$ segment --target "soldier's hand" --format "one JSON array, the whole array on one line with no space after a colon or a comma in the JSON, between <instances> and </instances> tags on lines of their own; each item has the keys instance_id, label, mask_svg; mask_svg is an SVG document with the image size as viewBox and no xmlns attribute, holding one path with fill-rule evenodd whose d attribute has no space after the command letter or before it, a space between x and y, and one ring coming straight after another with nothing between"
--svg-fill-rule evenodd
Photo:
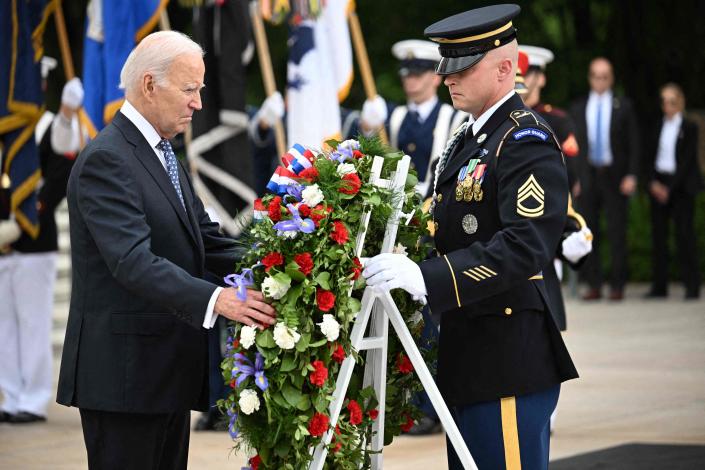
<instances>
[{"instance_id":1,"label":"soldier's hand","mask_svg":"<svg viewBox=\"0 0 705 470\"><path fill-rule=\"evenodd\" d=\"M284 117L285 110L285 104L281 94L277 91L265 99L256 116L255 120L266 127L271 128Z\"/></svg>"},{"instance_id":2,"label":"soldier's hand","mask_svg":"<svg viewBox=\"0 0 705 470\"><path fill-rule=\"evenodd\" d=\"M246 301L241 301L237 296L237 291L233 288L225 288L220 293L215 303L214 310L216 313L229 319L250 326L257 327L262 329L275 323L276 312L270 305L265 302L265 298L261 292L248 289Z\"/></svg>"},{"instance_id":3,"label":"soldier's hand","mask_svg":"<svg viewBox=\"0 0 705 470\"><path fill-rule=\"evenodd\" d=\"M592 233L589 228L585 227L579 231L573 233L564 240L563 239L561 250L564 257L571 263L577 263L582 258L592 251Z\"/></svg>"},{"instance_id":4,"label":"soldier's hand","mask_svg":"<svg viewBox=\"0 0 705 470\"><path fill-rule=\"evenodd\" d=\"M362 274L365 278L368 286L374 287L382 291L388 291L395 288L401 288L405 290L414 297L415 300L420 301L427 295L427 291L422 273L418 265L403 254L385 253L371 258L366 264Z\"/></svg>"},{"instance_id":5,"label":"soldier's hand","mask_svg":"<svg viewBox=\"0 0 705 470\"><path fill-rule=\"evenodd\" d=\"M368 99L364 102L361 114L362 127L375 130L382 127L386 121L387 117L387 105L383 98L378 95L371 99Z\"/></svg>"},{"instance_id":6,"label":"soldier's hand","mask_svg":"<svg viewBox=\"0 0 705 470\"><path fill-rule=\"evenodd\" d=\"M84 95L83 85L78 77L74 77L65 84L62 91L61 104L75 111L82 106Z\"/></svg>"}]
</instances>

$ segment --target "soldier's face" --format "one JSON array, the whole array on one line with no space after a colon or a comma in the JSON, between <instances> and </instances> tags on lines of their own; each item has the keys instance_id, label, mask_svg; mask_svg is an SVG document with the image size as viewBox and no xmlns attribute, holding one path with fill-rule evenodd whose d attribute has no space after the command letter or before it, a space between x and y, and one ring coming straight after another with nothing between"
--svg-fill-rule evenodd
<instances>
[{"instance_id":1,"label":"soldier's face","mask_svg":"<svg viewBox=\"0 0 705 470\"><path fill-rule=\"evenodd\" d=\"M454 108L470 113L476 120L484 110L488 108L487 103L494 91L496 80L493 80L492 70L493 66L492 62L485 57L472 67L463 71L445 76L444 83L448 88L453 104Z\"/></svg>"},{"instance_id":2,"label":"soldier's face","mask_svg":"<svg viewBox=\"0 0 705 470\"><path fill-rule=\"evenodd\" d=\"M154 91L154 99L159 109L155 125L157 132L163 137L169 139L184 131L190 123L194 112L202 108L200 92L203 87L205 68L202 58L197 54L189 54L177 58L170 66L166 83L156 84Z\"/></svg>"},{"instance_id":3,"label":"soldier's face","mask_svg":"<svg viewBox=\"0 0 705 470\"><path fill-rule=\"evenodd\" d=\"M427 98L436 93L437 88L440 84L440 77L431 70L418 73L411 73L402 77L401 81L405 93L408 98L415 101L429 99Z\"/></svg>"}]
</instances>

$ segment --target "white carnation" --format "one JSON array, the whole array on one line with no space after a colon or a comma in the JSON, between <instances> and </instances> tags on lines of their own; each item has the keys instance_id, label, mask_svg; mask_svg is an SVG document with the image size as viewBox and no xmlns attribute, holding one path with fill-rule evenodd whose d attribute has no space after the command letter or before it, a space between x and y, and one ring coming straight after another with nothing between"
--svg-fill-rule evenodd
<instances>
[{"instance_id":1,"label":"white carnation","mask_svg":"<svg viewBox=\"0 0 705 470\"><path fill-rule=\"evenodd\" d=\"M349 148L353 150L359 150L360 148L360 144L357 140L353 139L349 139L342 142L338 145L338 148Z\"/></svg>"},{"instance_id":2,"label":"white carnation","mask_svg":"<svg viewBox=\"0 0 705 470\"><path fill-rule=\"evenodd\" d=\"M393 253L397 254L408 255L406 247L400 243L398 243L393 249Z\"/></svg>"},{"instance_id":3,"label":"white carnation","mask_svg":"<svg viewBox=\"0 0 705 470\"><path fill-rule=\"evenodd\" d=\"M323 321L316 324L320 326L321 331L326 337L330 342L335 341L339 337L340 325L335 319L333 315L329 314L323 314Z\"/></svg>"},{"instance_id":4,"label":"white carnation","mask_svg":"<svg viewBox=\"0 0 705 470\"><path fill-rule=\"evenodd\" d=\"M276 344L282 349L286 350L293 349L295 345L300 339L300 335L296 332L295 328L289 328L284 322L279 322L274 326L273 336Z\"/></svg>"},{"instance_id":5,"label":"white carnation","mask_svg":"<svg viewBox=\"0 0 705 470\"><path fill-rule=\"evenodd\" d=\"M353 173L357 172L356 171L355 165L348 163L342 163L338 165L337 170L337 174L341 177L347 174Z\"/></svg>"},{"instance_id":6,"label":"white carnation","mask_svg":"<svg viewBox=\"0 0 705 470\"><path fill-rule=\"evenodd\" d=\"M271 298L276 299L281 299L288 291L290 287L290 283L284 283L279 281L273 277L269 276L263 280L262 285L262 290L264 294Z\"/></svg>"},{"instance_id":7,"label":"white carnation","mask_svg":"<svg viewBox=\"0 0 705 470\"><path fill-rule=\"evenodd\" d=\"M324 197L322 192L319 188L317 184L312 185L308 186L302 191L302 202L306 204L312 208L318 204L323 201Z\"/></svg>"},{"instance_id":8,"label":"white carnation","mask_svg":"<svg viewBox=\"0 0 705 470\"><path fill-rule=\"evenodd\" d=\"M248 349L255 343L255 339L257 330L257 328L250 326L243 326L240 331L240 343L244 349Z\"/></svg>"},{"instance_id":9,"label":"white carnation","mask_svg":"<svg viewBox=\"0 0 705 470\"><path fill-rule=\"evenodd\" d=\"M249 389L245 389L240 393L240 397L238 402L241 411L246 415L252 414L255 411L259 410L260 406L260 400L256 391Z\"/></svg>"},{"instance_id":10,"label":"white carnation","mask_svg":"<svg viewBox=\"0 0 705 470\"><path fill-rule=\"evenodd\" d=\"M408 323L411 325L415 325L419 323L423 318L422 312L420 310L416 310L413 315L410 316Z\"/></svg>"}]
</instances>

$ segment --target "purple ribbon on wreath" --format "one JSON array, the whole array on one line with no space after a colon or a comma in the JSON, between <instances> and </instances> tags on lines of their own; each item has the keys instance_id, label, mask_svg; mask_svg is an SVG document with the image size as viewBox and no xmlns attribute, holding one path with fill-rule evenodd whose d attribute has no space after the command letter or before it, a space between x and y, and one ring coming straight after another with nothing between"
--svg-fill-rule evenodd
<instances>
[{"instance_id":1,"label":"purple ribbon on wreath","mask_svg":"<svg viewBox=\"0 0 705 470\"><path fill-rule=\"evenodd\" d=\"M253 377L256 385L260 390L265 391L268 387L268 380L264 374L264 357L257 351L254 365L243 353L237 353L234 355L235 363L232 370L232 378L236 380L236 387L240 385L243 381L249 377Z\"/></svg>"},{"instance_id":2,"label":"purple ribbon on wreath","mask_svg":"<svg viewBox=\"0 0 705 470\"><path fill-rule=\"evenodd\" d=\"M247 268L242 270L242 274L230 274L224 278L224 283L237 289L237 297L240 301L245 302L247 298L247 287L254 285L254 281L252 269Z\"/></svg>"},{"instance_id":3,"label":"purple ribbon on wreath","mask_svg":"<svg viewBox=\"0 0 705 470\"><path fill-rule=\"evenodd\" d=\"M297 208L292 204L287 204L287 207L292 216L292 219L281 221L273 225L274 230L285 232L288 231L297 231L308 234L313 232L315 229L315 224L311 218L302 219Z\"/></svg>"}]
</instances>

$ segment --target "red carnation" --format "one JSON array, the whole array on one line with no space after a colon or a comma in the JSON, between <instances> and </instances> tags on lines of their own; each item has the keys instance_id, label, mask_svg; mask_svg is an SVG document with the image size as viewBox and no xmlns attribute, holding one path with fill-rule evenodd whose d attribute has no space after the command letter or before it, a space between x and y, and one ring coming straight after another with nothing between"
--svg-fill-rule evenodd
<instances>
[{"instance_id":1,"label":"red carnation","mask_svg":"<svg viewBox=\"0 0 705 470\"><path fill-rule=\"evenodd\" d=\"M270 252L262 260L262 264L266 265L265 271L268 272L272 267L284 264L284 258L282 254L278 252Z\"/></svg>"},{"instance_id":2,"label":"red carnation","mask_svg":"<svg viewBox=\"0 0 705 470\"><path fill-rule=\"evenodd\" d=\"M352 280L357 280L361 274L363 266L362 265L359 259L360 258L354 257L352 260L354 266L352 269L353 275Z\"/></svg>"},{"instance_id":3,"label":"red carnation","mask_svg":"<svg viewBox=\"0 0 705 470\"><path fill-rule=\"evenodd\" d=\"M319 177L319 173L318 171L315 167L311 166L311 167L305 169L301 171L298 175L300 178L304 178L308 179L312 181L316 181Z\"/></svg>"},{"instance_id":4,"label":"red carnation","mask_svg":"<svg viewBox=\"0 0 705 470\"><path fill-rule=\"evenodd\" d=\"M325 366L323 362L319 360L312 361L312 365L314 370L309 377L312 384L321 387L324 385L328 377L328 370Z\"/></svg>"},{"instance_id":5,"label":"red carnation","mask_svg":"<svg viewBox=\"0 0 705 470\"><path fill-rule=\"evenodd\" d=\"M363 158L364 156L364 155L361 151L357 150L354 150L353 153L353 157L357 159Z\"/></svg>"},{"instance_id":6,"label":"red carnation","mask_svg":"<svg viewBox=\"0 0 705 470\"><path fill-rule=\"evenodd\" d=\"M342 346L338 343L336 343L336 348L332 355L332 359L337 363L341 363L345 360L346 356L345 352Z\"/></svg>"},{"instance_id":7,"label":"red carnation","mask_svg":"<svg viewBox=\"0 0 705 470\"><path fill-rule=\"evenodd\" d=\"M235 389L236 387L236 381L234 378L229 384L230 388Z\"/></svg>"},{"instance_id":8,"label":"red carnation","mask_svg":"<svg viewBox=\"0 0 705 470\"><path fill-rule=\"evenodd\" d=\"M272 221L277 222L281 219L281 202L282 200L280 196L275 196L270 202L268 206L268 215Z\"/></svg>"},{"instance_id":9,"label":"red carnation","mask_svg":"<svg viewBox=\"0 0 705 470\"><path fill-rule=\"evenodd\" d=\"M349 237L348 232L344 224L340 221L337 220L333 222L334 227L330 237L337 243L341 245L346 243Z\"/></svg>"},{"instance_id":10,"label":"red carnation","mask_svg":"<svg viewBox=\"0 0 705 470\"><path fill-rule=\"evenodd\" d=\"M360 405L354 400L350 400L347 406L350 416L350 424L355 425L359 425L362 421L362 411Z\"/></svg>"},{"instance_id":11,"label":"red carnation","mask_svg":"<svg viewBox=\"0 0 705 470\"><path fill-rule=\"evenodd\" d=\"M239 348L240 344L240 343L239 339L235 339L232 344L233 348L235 349Z\"/></svg>"},{"instance_id":12,"label":"red carnation","mask_svg":"<svg viewBox=\"0 0 705 470\"><path fill-rule=\"evenodd\" d=\"M311 254L307 252L299 254L294 256L294 260L299 267L299 271L305 275L305 277L309 275L313 268L313 260Z\"/></svg>"},{"instance_id":13,"label":"red carnation","mask_svg":"<svg viewBox=\"0 0 705 470\"><path fill-rule=\"evenodd\" d=\"M315 413L311 419L309 425L308 430L310 434L314 437L320 437L325 433L328 428L329 424L329 418L327 415L320 413Z\"/></svg>"},{"instance_id":14,"label":"red carnation","mask_svg":"<svg viewBox=\"0 0 705 470\"><path fill-rule=\"evenodd\" d=\"M407 374L413 372L413 366L409 358L404 353L399 353L396 364L398 371L403 374Z\"/></svg>"},{"instance_id":15,"label":"red carnation","mask_svg":"<svg viewBox=\"0 0 705 470\"><path fill-rule=\"evenodd\" d=\"M409 432L412 427L413 427L414 423L414 421L412 417L408 414L406 414L406 418L407 418L406 422L402 424L401 425L400 427L402 432Z\"/></svg>"},{"instance_id":16,"label":"red carnation","mask_svg":"<svg viewBox=\"0 0 705 470\"><path fill-rule=\"evenodd\" d=\"M373 409L368 411L368 415L372 420L376 420L378 417L379 413L378 409Z\"/></svg>"},{"instance_id":17,"label":"red carnation","mask_svg":"<svg viewBox=\"0 0 705 470\"><path fill-rule=\"evenodd\" d=\"M261 198L257 198L254 202L254 210L258 211L262 211L266 210Z\"/></svg>"},{"instance_id":18,"label":"red carnation","mask_svg":"<svg viewBox=\"0 0 705 470\"><path fill-rule=\"evenodd\" d=\"M258 468L262 461L261 456L257 455L249 459L250 467L254 470L258 470Z\"/></svg>"},{"instance_id":19,"label":"red carnation","mask_svg":"<svg viewBox=\"0 0 705 470\"><path fill-rule=\"evenodd\" d=\"M332 438L331 444L334 444L332 451L334 453L338 452L341 448L342 447L342 443L338 441L335 435ZM335 434L340 435L341 433L339 426L339 425L336 424L335 430Z\"/></svg>"},{"instance_id":20,"label":"red carnation","mask_svg":"<svg viewBox=\"0 0 705 470\"><path fill-rule=\"evenodd\" d=\"M321 204L319 204L313 208L310 215L316 226L318 226L320 221L326 217L328 213L332 210L326 207Z\"/></svg>"},{"instance_id":21,"label":"red carnation","mask_svg":"<svg viewBox=\"0 0 705 470\"><path fill-rule=\"evenodd\" d=\"M324 289L318 288L316 294L316 302L318 307L321 311L326 312L330 310L334 306L336 298L334 294L330 291Z\"/></svg>"},{"instance_id":22,"label":"red carnation","mask_svg":"<svg viewBox=\"0 0 705 470\"><path fill-rule=\"evenodd\" d=\"M342 178L343 182L342 186L338 190L338 191L345 194L354 195L358 193L362 184L360 179L357 173L347 173Z\"/></svg>"},{"instance_id":23,"label":"red carnation","mask_svg":"<svg viewBox=\"0 0 705 470\"><path fill-rule=\"evenodd\" d=\"M301 203L298 208L299 214L303 217L308 217L311 213L311 208L306 204Z\"/></svg>"}]
</instances>

